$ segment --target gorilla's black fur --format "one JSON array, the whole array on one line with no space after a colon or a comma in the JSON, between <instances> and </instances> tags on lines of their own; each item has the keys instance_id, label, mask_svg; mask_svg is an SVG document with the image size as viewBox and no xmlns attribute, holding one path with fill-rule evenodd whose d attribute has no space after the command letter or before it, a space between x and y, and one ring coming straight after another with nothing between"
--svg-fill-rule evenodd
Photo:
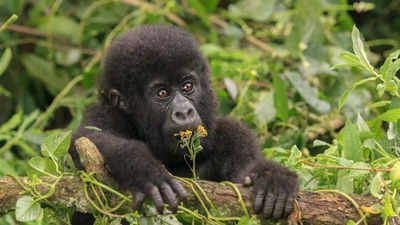
<instances>
[{"instance_id":1,"label":"gorilla's black fur","mask_svg":"<svg viewBox=\"0 0 400 225\"><path fill-rule=\"evenodd\" d=\"M190 177L191 173L184 158L184 150L178 148L177 141L173 134L181 130L192 129L201 123L210 134L201 140L204 150L197 155L198 176L202 179L217 181L226 180L239 183L250 183L255 186L256 196L254 204L256 212L262 212L264 216L279 218L287 215L293 208L293 200L298 190L297 175L281 165L265 159L259 149L256 138L250 130L242 123L233 119L216 116L218 104L214 92L210 85L210 73L209 64L200 51L192 35L173 26L159 25L148 25L125 33L113 42L107 53L104 72L99 81L100 102L87 112L79 130L74 134L73 140L84 135L96 144L105 158L105 162L116 180L124 187L132 190L135 201L135 207L139 206L145 196L150 196L160 213L164 203L168 203L171 210L176 211L178 201L185 198L186 193L182 186L168 174ZM72 147L70 151L77 166L81 168L76 150ZM101 131L84 128L87 126L99 127Z\"/></svg>"}]
</instances>

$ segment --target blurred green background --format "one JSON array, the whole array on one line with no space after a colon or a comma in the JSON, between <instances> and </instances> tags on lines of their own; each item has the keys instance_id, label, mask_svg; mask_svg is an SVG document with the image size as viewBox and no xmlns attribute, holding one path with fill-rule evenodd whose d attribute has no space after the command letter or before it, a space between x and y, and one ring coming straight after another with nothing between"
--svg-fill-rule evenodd
<instances>
[{"instance_id":1,"label":"blurred green background","mask_svg":"<svg viewBox=\"0 0 400 225\"><path fill-rule=\"evenodd\" d=\"M345 51L352 51L352 29L355 24L362 33L368 59L374 68L379 68L388 56L400 46L400 1L380 0L363 1L331 0L158 0L150 1L128 0L1 0L0 5L0 23L5 23L14 13L19 18L0 32L0 174L27 175L31 169L26 163L28 159L39 154L40 145L46 136L59 130L74 130L79 126L85 109L96 101L95 79L101 72L105 50L114 38L127 30L143 24L164 23L176 25L193 33L200 43L202 50L209 60L212 68L212 82L220 102L221 114L234 117L245 122L257 132L265 155L284 163L302 174L302 187L309 190L333 187L352 193L370 193L366 188L375 175L366 175L357 183L352 179L350 190L340 172L315 170L293 160L295 151L298 157L317 157L328 150L336 151L336 157L342 157L343 134L338 133L347 121L356 121L358 116L369 121L390 109L397 109L400 105L400 100L396 94L381 94L375 83L368 83L352 90L342 109L338 111L338 104L342 95L356 82L369 76L367 72L359 68L349 67L332 69L333 65L346 63L340 55ZM365 159L365 166L391 167L397 160L397 142L385 136L392 125L383 122L380 128L371 128L377 142L381 141L383 148L393 155L391 164L375 164L378 157ZM347 165L338 159L319 163ZM330 144L339 145L338 149L332 150ZM14 224L10 216L7 223ZM315 140L319 141L326 144L315 144ZM364 142L363 136L356 136Z\"/></svg>"}]
</instances>

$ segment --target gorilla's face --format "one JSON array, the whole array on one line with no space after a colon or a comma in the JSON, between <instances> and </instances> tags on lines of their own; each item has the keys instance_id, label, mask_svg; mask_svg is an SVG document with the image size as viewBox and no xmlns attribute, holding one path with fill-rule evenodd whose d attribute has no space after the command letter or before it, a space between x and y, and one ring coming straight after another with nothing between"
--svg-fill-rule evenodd
<instances>
[{"instance_id":1,"label":"gorilla's face","mask_svg":"<svg viewBox=\"0 0 400 225\"><path fill-rule=\"evenodd\" d=\"M198 125L203 125L203 122L199 113L198 109L202 95L202 89L200 83L199 76L196 71L190 71L185 68L184 70L171 72L172 74L162 76L158 76L146 85L144 97L150 117L148 122L152 123L151 127L156 127L160 128L157 132L168 146L170 149L177 146L177 138L174 134L184 130L195 130Z\"/></svg>"},{"instance_id":2,"label":"gorilla's face","mask_svg":"<svg viewBox=\"0 0 400 225\"><path fill-rule=\"evenodd\" d=\"M100 92L106 93L102 101L120 109L126 114L140 139L149 144L154 152L168 151L176 153L177 139L174 134L182 130L193 130L199 125L203 125L210 133L214 129L216 109L218 104L213 90L210 85L209 64L202 54L194 38L190 34L175 27L159 25L146 26L134 31L127 32L113 42L107 53L104 73L100 81Z\"/></svg>"}]
</instances>

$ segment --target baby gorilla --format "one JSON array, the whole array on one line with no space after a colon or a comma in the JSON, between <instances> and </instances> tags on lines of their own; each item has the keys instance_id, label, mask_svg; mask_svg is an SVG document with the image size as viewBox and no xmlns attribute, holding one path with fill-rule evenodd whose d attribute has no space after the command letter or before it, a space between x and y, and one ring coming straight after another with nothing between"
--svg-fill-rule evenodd
<instances>
[{"instance_id":1,"label":"baby gorilla","mask_svg":"<svg viewBox=\"0 0 400 225\"><path fill-rule=\"evenodd\" d=\"M134 198L134 208L139 207L146 196L152 199L158 211L162 213L164 203L168 203L169 209L175 212L179 202L185 198L187 192L169 173L177 176L190 177L191 173L184 158L185 150L178 149L178 141L174 134L182 130L193 130L200 124L208 131L208 136L200 140L204 149L196 156L197 174L200 179L215 181L231 181L237 183L250 183L254 186L255 194L254 208L257 213L261 212L264 217L282 218L288 215L293 209L293 202L298 190L297 175L281 165L265 159L261 153L255 135L242 123L234 119L217 116L218 101L210 84L210 70L208 62L200 51L194 38L188 33L173 26L159 25L148 25L125 33L113 42L107 53L104 71L99 80L100 102L88 110L78 131L74 134L73 139L84 136L96 144L103 156L111 174L121 186L131 191ZM82 169L76 150L72 146L70 152L78 168ZM101 129L86 129L85 126L94 126Z\"/></svg>"}]
</instances>

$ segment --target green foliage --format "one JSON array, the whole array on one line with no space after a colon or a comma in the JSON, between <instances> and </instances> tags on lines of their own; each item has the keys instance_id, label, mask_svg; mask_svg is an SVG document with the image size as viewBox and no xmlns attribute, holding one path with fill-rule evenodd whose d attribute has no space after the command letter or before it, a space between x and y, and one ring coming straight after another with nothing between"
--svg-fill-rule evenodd
<instances>
[{"instance_id":1,"label":"green foliage","mask_svg":"<svg viewBox=\"0 0 400 225\"><path fill-rule=\"evenodd\" d=\"M18 200L16 204L16 219L21 222L27 222L32 221L38 219L43 216L43 210L38 202L35 202L33 198L29 196L24 196L19 199Z\"/></svg>"},{"instance_id":2,"label":"green foliage","mask_svg":"<svg viewBox=\"0 0 400 225\"><path fill-rule=\"evenodd\" d=\"M288 121L289 113L288 99L285 85L281 79L275 74L273 74L273 84L275 89L274 94L274 107L276 108L277 112L277 117L279 117L282 121L286 122Z\"/></svg>"},{"instance_id":3,"label":"green foliage","mask_svg":"<svg viewBox=\"0 0 400 225\"><path fill-rule=\"evenodd\" d=\"M43 216L43 209L39 202L50 197L54 194L56 185L65 174L63 171L64 165L63 159L68 150L71 136L71 132L66 132L64 133L59 133L51 135L46 138L41 146L42 148L42 156L33 156L28 162L29 166L34 170L30 173L31 180L23 182L19 181L19 179L15 177L15 178L24 189L30 196L24 196L18 199L15 212L16 220L22 222L27 222L34 221L42 224ZM46 175L55 178L54 183L47 183L37 178L37 175ZM45 194L40 194L35 187L42 184L46 184L50 190Z\"/></svg>"},{"instance_id":4,"label":"green foliage","mask_svg":"<svg viewBox=\"0 0 400 225\"><path fill-rule=\"evenodd\" d=\"M343 152L344 158L354 161L362 161L364 160L362 151L360 138L358 132L358 131L354 125L349 121L348 121L345 126L342 130L340 134L341 136L343 147Z\"/></svg>"},{"instance_id":5,"label":"green foliage","mask_svg":"<svg viewBox=\"0 0 400 225\"><path fill-rule=\"evenodd\" d=\"M252 19L256 21L266 21L272 14L275 8L276 0L265 1L261 0L241 0L229 6L229 10L232 15L237 16L243 18L247 18Z\"/></svg>"},{"instance_id":6,"label":"green foliage","mask_svg":"<svg viewBox=\"0 0 400 225\"><path fill-rule=\"evenodd\" d=\"M395 14L400 4L396 1L372 1L376 4L360 2L349 5L348 1L296 0L278 1L274 0L202 1L198 0L180 1L134 1L90 0L77 3L67 0L37 0L34 5L29 1L3 0L0 4L0 17L7 18L0 28L0 175L30 176L27 195L18 201L16 212L0 217L0 224L68 224L67 210L43 204L52 194L55 183L48 183L50 191L45 195L39 195L33 190L40 181L37 177L44 174L58 179L71 171L71 160L67 153L72 131L80 124L84 110L96 100L95 82L97 74L102 72L101 62L111 41L121 33L138 25L152 23L165 23L178 24L193 33L200 42L202 51L210 61L212 83L216 90L222 113L245 122L257 132L265 156L284 164L298 172L303 190L329 189L345 193L370 194L381 199L380 203L370 207L370 211L381 215L387 225L392 217L399 215L400 128L400 99L399 95L400 45L399 17ZM200 224L205 221L215 223L211 216L220 214L210 209L207 215L181 208L178 215L159 217L149 210L128 217L132 224L144 223L161 224ZM86 190L116 194L124 201L130 201L126 197L100 184L90 174L79 174L87 184ZM98 212L96 216L96 224L119 224L120 220L111 218ZM233 220L242 225L259 224L255 217L244 216ZM111 206L95 198L101 209L110 210ZM362 24L358 24L358 12L365 13ZM359 224L363 221L348 221L348 224Z\"/></svg>"}]
</instances>

